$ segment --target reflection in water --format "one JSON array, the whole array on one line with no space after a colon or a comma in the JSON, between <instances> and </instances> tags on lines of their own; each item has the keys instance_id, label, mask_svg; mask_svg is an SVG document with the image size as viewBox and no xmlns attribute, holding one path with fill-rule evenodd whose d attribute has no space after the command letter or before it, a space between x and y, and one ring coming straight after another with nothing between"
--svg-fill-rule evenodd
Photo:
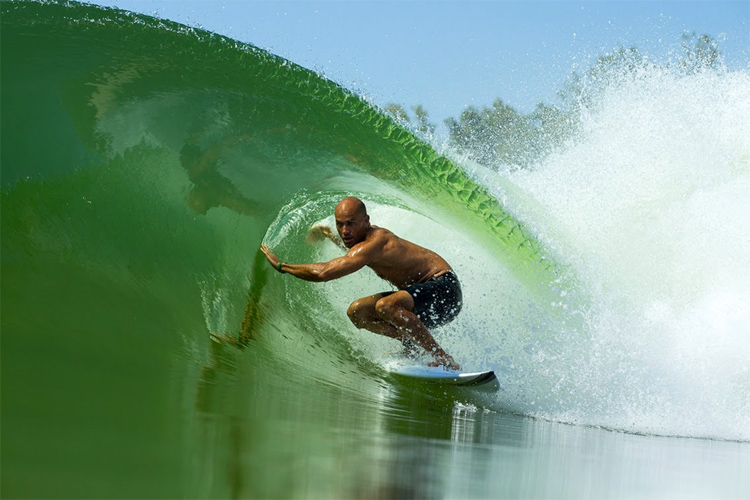
<instances>
[{"instance_id":1,"label":"reflection in water","mask_svg":"<svg viewBox=\"0 0 750 500\"><path fill-rule=\"evenodd\" d=\"M201 458L194 470L195 490L205 497L252 498L469 498L536 497L575 498L656 492L696 499L724 492L728 498L748 489L748 484L737 484L741 468L750 465L746 444L637 436L589 428L557 424L489 411L477 406L470 393L454 393L417 386L390 385L379 381L355 380L350 389L326 385L295 370L260 369L252 349L242 351L214 343L209 363L204 367L197 392L194 428L195 456Z\"/></svg>"},{"instance_id":2,"label":"reflection in water","mask_svg":"<svg viewBox=\"0 0 750 500\"><path fill-rule=\"evenodd\" d=\"M236 186L225 176L219 170L222 151L228 147L252 140L252 136L246 135L227 138L216 144L202 148L197 144L199 133L194 133L188 139L180 151L180 162L187 172L190 180L194 185L189 194L188 200L191 207L199 214L206 214L209 209L221 206L225 207L244 215L257 215L260 211L260 205L244 196Z\"/></svg>"}]
</instances>

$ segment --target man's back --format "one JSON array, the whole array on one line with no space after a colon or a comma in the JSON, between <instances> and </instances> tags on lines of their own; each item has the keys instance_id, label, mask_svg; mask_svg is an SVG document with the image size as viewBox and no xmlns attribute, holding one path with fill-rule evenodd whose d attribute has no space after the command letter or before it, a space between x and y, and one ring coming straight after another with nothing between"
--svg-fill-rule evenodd
<instances>
[{"instance_id":1,"label":"man's back","mask_svg":"<svg viewBox=\"0 0 750 500\"><path fill-rule=\"evenodd\" d=\"M376 226L372 226L364 241L352 248L354 252L359 245L372 247L371 261L367 264L380 277L390 282L399 289L403 289L412 284L425 281L437 275L452 269L445 260L434 252L397 236L389 230Z\"/></svg>"}]
</instances>

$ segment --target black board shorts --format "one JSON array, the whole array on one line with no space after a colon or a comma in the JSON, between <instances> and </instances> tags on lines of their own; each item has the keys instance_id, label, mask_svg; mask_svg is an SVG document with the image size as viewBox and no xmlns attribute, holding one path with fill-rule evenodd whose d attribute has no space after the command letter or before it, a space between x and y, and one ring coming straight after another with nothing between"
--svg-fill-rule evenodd
<instances>
[{"instance_id":1,"label":"black board shorts","mask_svg":"<svg viewBox=\"0 0 750 500\"><path fill-rule=\"evenodd\" d=\"M424 282L412 284L404 290L412 296L415 305L413 311L420 319L426 328L430 329L444 325L455 319L462 307L462 293L460 284L457 277L451 270L439 276L432 278ZM383 297L396 292L381 292Z\"/></svg>"}]
</instances>

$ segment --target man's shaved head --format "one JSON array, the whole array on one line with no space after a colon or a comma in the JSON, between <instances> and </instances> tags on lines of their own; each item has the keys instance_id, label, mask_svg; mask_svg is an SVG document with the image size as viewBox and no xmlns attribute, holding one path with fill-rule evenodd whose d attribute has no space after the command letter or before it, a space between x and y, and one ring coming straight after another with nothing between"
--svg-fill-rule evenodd
<instances>
[{"instance_id":1,"label":"man's shaved head","mask_svg":"<svg viewBox=\"0 0 750 500\"><path fill-rule=\"evenodd\" d=\"M336 213L342 212L351 213L357 213L355 214L366 216L367 212L365 204L359 199L355 197L346 197L340 201L336 208Z\"/></svg>"},{"instance_id":2,"label":"man's shaved head","mask_svg":"<svg viewBox=\"0 0 750 500\"><path fill-rule=\"evenodd\" d=\"M336 227L339 234L347 249L365 240L368 232L371 228L365 205L360 199L353 197L347 197L340 201L336 207L335 212Z\"/></svg>"}]
</instances>

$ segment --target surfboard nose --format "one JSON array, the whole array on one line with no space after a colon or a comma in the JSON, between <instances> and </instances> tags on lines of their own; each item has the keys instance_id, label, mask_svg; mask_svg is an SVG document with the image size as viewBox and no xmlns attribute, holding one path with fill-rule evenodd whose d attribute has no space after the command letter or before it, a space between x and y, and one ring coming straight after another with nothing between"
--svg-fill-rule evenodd
<instances>
[{"instance_id":1,"label":"surfboard nose","mask_svg":"<svg viewBox=\"0 0 750 500\"><path fill-rule=\"evenodd\" d=\"M492 370L476 372L459 372L446 370L441 367L409 366L403 366L391 371L394 376L432 383L469 388L490 392L494 392L500 389L499 381L494 371Z\"/></svg>"}]
</instances>

